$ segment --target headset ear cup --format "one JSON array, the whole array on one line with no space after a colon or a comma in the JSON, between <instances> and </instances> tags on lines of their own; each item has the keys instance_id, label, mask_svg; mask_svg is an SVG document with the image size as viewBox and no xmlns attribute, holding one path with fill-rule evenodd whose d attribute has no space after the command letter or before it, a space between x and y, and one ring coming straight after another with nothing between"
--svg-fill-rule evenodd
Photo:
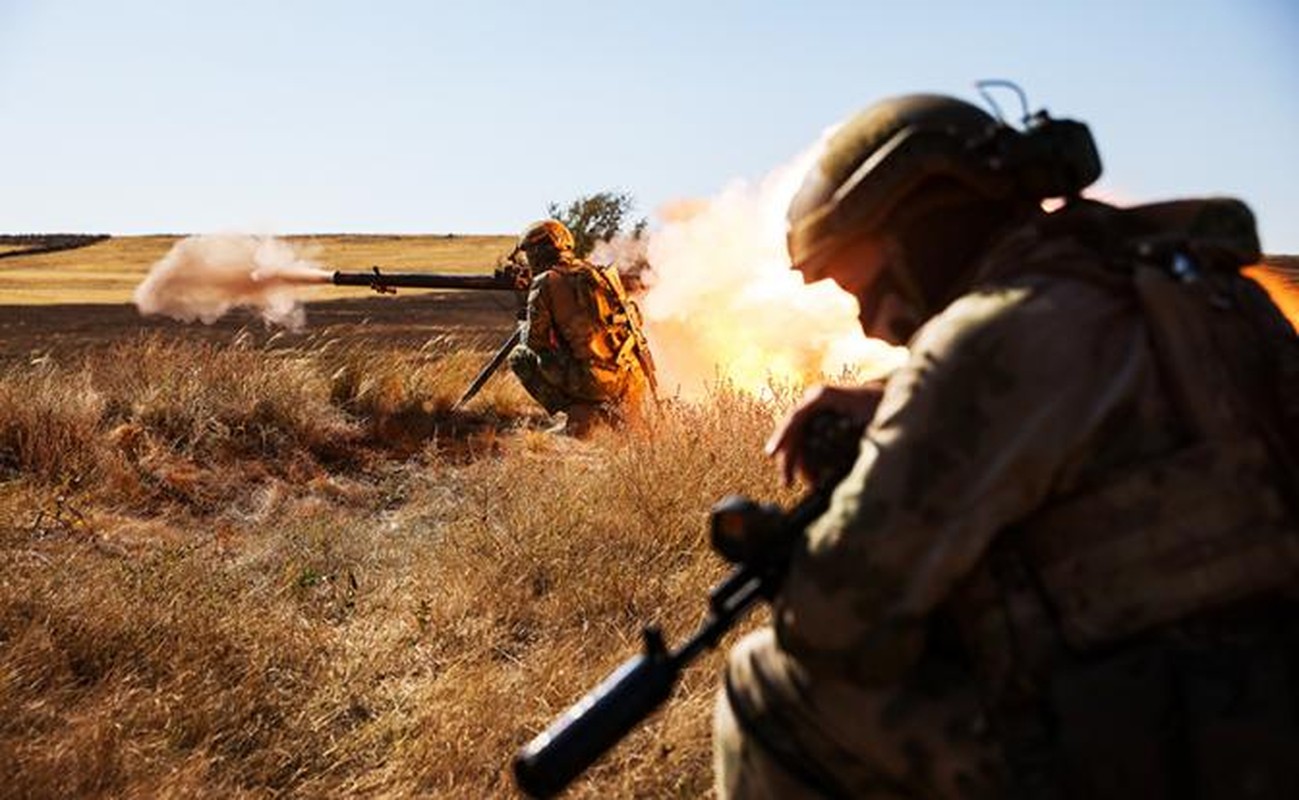
<instances>
[{"instance_id":1,"label":"headset ear cup","mask_svg":"<svg viewBox=\"0 0 1299 800\"><path fill-rule=\"evenodd\" d=\"M997 148L1005 169L1011 174L1020 194L1035 200L1075 196L1098 179L1102 171L1101 160L1088 126L1075 120L1053 119L1040 111L1023 132L1007 127L997 135Z\"/></svg>"},{"instance_id":2,"label":"headset ear cup","mask_svg":"<svg viewBox=\"0 0 1299 800\"><path fill-rule=\"evenodd\" d=\"M1102 173L1102 163L1093 137L1088 126L1083 123L1071 120L1060 120L1055 122L1054 148L1058 163L1062 164L1066 171L1061 187L1064 195L1075 195L1096 181Z\"/></svg>"}]
</instances>

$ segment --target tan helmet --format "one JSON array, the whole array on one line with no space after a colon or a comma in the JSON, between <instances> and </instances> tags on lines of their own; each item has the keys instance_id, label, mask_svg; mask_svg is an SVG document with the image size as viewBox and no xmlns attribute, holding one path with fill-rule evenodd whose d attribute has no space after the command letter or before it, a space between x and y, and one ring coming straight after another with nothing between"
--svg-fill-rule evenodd
<instances>
[{"instance_id":1,"label":"tan helmet","mask_svg":"<svg viewBox=\"0 0 1299 800\"><path fill-rule=\"evenodd\" d=\"M553 219L547 219L530 224L521 235L516 249L526 252L533 251L551 251L556 254L566 252L570 252L574 249L575 241L573 234L563 223Z\"/></svg>"},{"instance_id":2,"label":"tan helmet","mask_svg":"<svg viewBox=\"0 0 1299 800\"><path fill-rule=\"evenodd\" d=\"M1079 121L1051 118L1044 110L1025 117L1023 128L1015 128L968 103L946 96L919 94L886 99L857 114L835 131L788 208L788 244L791 263L808 283L830 277L857 297L863 332L903 344L928 319L966 289L976 274L979 258L1003 235L1041 212L1040 201L1053 196L1072 200L1101 173L1100 161L1087 126Z\"/></svg>"},{"instance_id":3,"label":"tan helmet","mask_svg":"<svg viewBox=\"0 0 1299 800\"><path fill-rule=\"evenodd\" d=\"M934 95L909 95L878 102L846 121L830 138L818 163L810 170L788 209L788 247L793 267L802 270L809 281L819 279L826 257L860 236L879 234L895 211L942 177L954 180L988 196L1004 196L1010 188L1005 180L979 163L974 154L976 143L989 138L997 127L997 121L979 108L954 98Z\"/></svg>"},{"instance_id":4,"label":"tan helmet","mask_svg":"<svg viewBox=\"0 0 1299 800\"><path fill-rule=\"evenodd\" d=\"M941 95L917 94L885 99L858 113L836 130L788 208L788 248L792 263L809 281L819 279L829 255L862 236L892 234L923 217L933 218L994 205L1022 208L1049 197L1074 197L1098 177L1102 168L1087 126L1074 120L1052 119L1044 110L1026 117L1023 130L1014 128L967 102Z\"/></svg>"}]
</instances>

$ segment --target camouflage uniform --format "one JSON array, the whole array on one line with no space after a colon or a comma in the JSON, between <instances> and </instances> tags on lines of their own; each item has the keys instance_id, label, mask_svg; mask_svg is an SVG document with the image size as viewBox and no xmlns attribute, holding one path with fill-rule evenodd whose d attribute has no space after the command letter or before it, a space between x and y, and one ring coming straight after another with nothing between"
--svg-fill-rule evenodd
<instances>
[{"instance_id":1,"label":"camouflage uniform","mask_svg":"<svg viewBox=\"0 0 1299 800\"><path fill-rule=\"evenodd\" d=\"M639 332L640 320L633 303L626 298L613 267L602 269L568 256L534 278L529 295L521 343L508 358L512 369L530 395L551 413L565 411L573 418L599 416L611 422L639 417L650 383L641 359L647 358Z\"/></svg>"},{"instance_id":2,"label":"camouflage uniform","mask_svg":"<svg viewBox=\"0 0 1299 800\"><path fill-rule=\"evenodd\" d=\"M1175 744L1206 760L1225 746L1246 753L1250 737L1232 739L1230 721L1206 712L1185 742L1164 741L1173 707L1181 724L1200 707L1187 686L1199 673L1172 669L1200 656L1231 664L1238 681L1213 688L1277 717L1270 746L1299 747L1295 697L1276 694L1265 711L1267 679L1242 672L1239 663L1260 663L1250 639L1223 657L1220 634L1240 630L1233 615L1221 626L1194 623L1264 596L1294 593L1299 584L1299 532L1293 509L1295 473L1284 471L1284 439L1299 430L1294 333L1235 268L1258 256L1251 219L1242 205L1225 202L1169 204L1124 212L1093 204L1041 219L1006 239L983 260L976 286L927 323L911 342L909 362L890 379L853 471L799 547L775 605L775 627L747 637L733 652L717 713L718 790L721 797L1003 797L1015 772L1017 793L1053 797L1068 766L1059 740L1091 738L1077 747L1114 751L1116 776L1158 784ZM1180 241L1205 271L1217 261L1222 274L1187 277L1187 284L1210 299L1220 319L1157 319L1186 292L1168 270L1141 264L1163 260L1155 245ZM1299 670L1291 604L1266 634L1284 643L1260 648L1282 676ZM1295 770L1268 752L1261 797L1291 796ZM1070 787L1069 796L1107 796L1105 780L1125 778L1098 774ZM1164 677L1129 685L1102 678L1132 674L1130 657ZM1219 796L1248 796L1245 776L1217 775ZM1148 729L1125 735L1126 714L1147 717ZM1055 698L1064 704L1052 730L1041 710ZM1049 752L1029 767L1016 762L1036 747ZM1195 650L1192 629L1202 631L1210 644ZM1168 640L1193 655L1169 657ZM1156 700L1174 685L1187 696ZM1290 389L1273 393L1284 373ZM1281 677L1278 692L1295 690Z\"/></svg>"}]
</instances>

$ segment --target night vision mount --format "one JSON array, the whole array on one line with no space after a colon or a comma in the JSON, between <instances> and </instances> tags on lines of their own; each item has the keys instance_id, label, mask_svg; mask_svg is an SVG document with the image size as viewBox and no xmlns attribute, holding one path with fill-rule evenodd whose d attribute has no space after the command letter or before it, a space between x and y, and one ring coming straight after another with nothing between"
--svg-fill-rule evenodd
<instances>
[{"instance_id":1,"label":"night vision mount","mask_svg":"<svg viewBox=\"0 0 1299 800\"><path fill-rule=\"evenodd\" d=\"M976 87L990 107L998 122L986 139L970 144L986 157L988 167L1013 177L1018 192L1037 199L1058 198L1073 199L1101 176L1102 165L1094 140L1087 125L1076 120L1052 118L1044 108L1031 113L1026 95L1016 83L1004 80L984 80L976 83ZM1002 110L988 90L994 88L1010 89L1018 96L1022 109L1021 128L1017 128L1006 121Z\"/></svg>"}]
</instances>

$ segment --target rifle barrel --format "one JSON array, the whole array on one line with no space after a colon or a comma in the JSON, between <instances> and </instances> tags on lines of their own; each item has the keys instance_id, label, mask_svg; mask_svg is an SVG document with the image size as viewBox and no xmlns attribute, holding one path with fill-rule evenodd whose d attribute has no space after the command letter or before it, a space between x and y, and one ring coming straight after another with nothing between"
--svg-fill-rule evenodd
<instances>
[{"instance_id":1,"label":"rifle barrel","mask_svg":"<svg viewBox=\"0 0 1299 800\"><path fill-rule=\"evenodd\" d=\"M682 666L667 651L656 629L646 629L644 652L626 661L597 687L572 706L551 725L518 752L513 764L516 783L526 795L536 798L549 798L558 794L590 765L612 747L670 696Z\"/></svg>"},{"instance_id":2,"label":"rifle barrel","mask_svg":"<svg viewBox=\"0 0 1299 800\"><path fill-rule=\"evenodd\" d=\"M716 646L723 635L757 602L770 594L780 582L784 568L782 564L739 565L710 592L708 615L693 635L676 650L668 649L656 628L645 628L643 652L630 659L566 711L515 755L514 772L517 785L530 797L547 798L556 795L656 709L668 698L682 670L702 653ZM779 512L782 537L791 541L828 508L833 483L810 493L788 512ZM716 514L726 501L713 508Z\"/></svg>"}]
</instances>

